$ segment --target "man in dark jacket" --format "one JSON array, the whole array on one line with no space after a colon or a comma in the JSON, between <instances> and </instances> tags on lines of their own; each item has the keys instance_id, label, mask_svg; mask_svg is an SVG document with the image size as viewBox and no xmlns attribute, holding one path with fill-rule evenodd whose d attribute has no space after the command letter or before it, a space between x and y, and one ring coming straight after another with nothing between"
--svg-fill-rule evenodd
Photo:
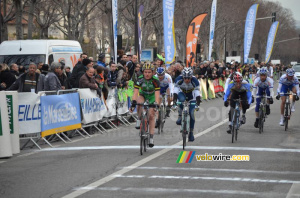
<instances>
[{"instance_id":1,"label":"man in dark jacket","mask_svg":"<svg viewBox=\"0 0 300 198\"><path fill-rule=\"evenodd\" d=\"M92 67L92 61L89 59L83 59L82 62L82 64L79 64L75 67L74 68L72 72L71 79L70 77L70 82L72 86L72 88L79 88L79 81L82 75L85 74L86 71L88 67Z\"/></svg>"},{"instance_id":2,"label":"man in dark jacket","mask_svg":"<svg viewBox=\"0 0 300 198\"><path fill-rule=\"evenodd\" d=\"M118 72L116 64L113 62L111 62L110 65L110 70L108 74L108 77L107 82L109 87L111 88L115 88L118 84L117 85Z\"/></svg>"},{"instance_id":3,"label":"man in dark jacket","mask_svg":"<svg viewBox=\"0 0 300 198\"><path fill-rule=\"evenodd\" d=\"M16 90L19 92L33 92L38 93L39 91L43 91L42 84L43 79L42 78L40 74L36 73L36 71L37 67L35 63L30 63L29 66L28 72L21 75L7 90Z\"/></svg>"},{"instance_id":4,"label":"man in dark jacket","mask_svg":"<svg viewBox=\"0 0 300 198\"><path fill-rule=\"evenodd\" d=\"M126 66L127 66L128 69L129 79L131 79L134 73L134 72L136 65L137 61L137 57L138 56L134 55L132 56L132 60L128 61Z\"/></svg>"},{"instance_id":5,"label":"man in dark jacket","mask_svg":"<svg viewBox=\"0 0 300 198\"><path fill-rule=\"evenodd\" d=\"M17 64L14 63L10 65L10 72L14 75L15 75L16 78L18 78L19 74L19 68Z\"/></svg>"},{"instance_id":6,"label":"man in dark jacket","mask_svg":"<svg viewBox=\"0 0 300 198\"><path fill-rule=\"evenodd\" d=\"M7 65L5 64L1 64L0 73L0 91L5 90L11 86L16 80L16 79L15 75L11 73Z\"/></svg>"},{"instance_id":7,"label":"man in dark jacket","mask_svg":"<svg viewBox=\"0 0 300 198\"><path fill-rule=\"evenodd\" d=\"M91 67L87 69L86 73L81 76L79 83L79 88L89 88L93 90L97 90L98 88L98 86L94 77L94 73L95 71L93 67Z\"/></svg>"},{"instance_id":8,"label":"man in dark jacket","mask_svg":"<svg viewBox=\"0 0 300 198\"><path fill-rule=\"evenodd\" d=\"M44 87L45 91L57 91L63 89L62 86L61 82L59 80L57 74L59 69L60 71L61 69L61 64L58 62L52 62L51 67L50 73L49 71L47 75L46 75L44 83Z\"/></svg>"}]
</instances>

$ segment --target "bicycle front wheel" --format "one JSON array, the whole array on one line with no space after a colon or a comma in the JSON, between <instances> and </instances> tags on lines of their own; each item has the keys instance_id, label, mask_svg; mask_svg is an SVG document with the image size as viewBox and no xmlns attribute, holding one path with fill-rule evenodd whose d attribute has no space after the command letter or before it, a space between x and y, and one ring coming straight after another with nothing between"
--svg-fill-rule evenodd
<instances>
[{"instance_id":1,"label":"bicycle front wheel","mask_svg":"<svg viewBox=\"0 0 300 198\"><path fill-rule=\"evenodd\" d=\"M145 145L145 140L144 142L145 138L144 136L146 133L146 129L145 131L146 127L146 121L144 116L141 121L140 130L140 154L143 155L143 149L145 148L143 148Z\"/></svg>"},{"instance_id":2,"label":"bicycle front wheel","mask_svg":"<svg viewBox=\"0 0 300 198\"><path fill-rule=\"evenodd\" d=\"M235 127L236 123L236 113L234 112L232 119L233 120L231 129L232 139L232 144L234 142L235 130L236 125Z\"/></svg>"},{"instance_id":3,"label":"bicycle front wheel","mask_svg":"<svg viewBox=\"0 0 300 198\"><path fill-rule=\"evenodd\" d=\"M285 116L284 117L285 121L284 125L285 123L285 131L287 131L288 127L289 112L289 104L286 104L285 107Z\"/></svg>"},{"instance_id":4,"label":"bicycle front wheel","mask_svg":"<svg viewBox=\"0 0 300 198\"><path fill-rule=\"evenodd\" d=\"M187 122L186 118L187 120L186 116L184 116L183 121L182 125L183 123L182 139L183 137L183 150L185 150L186 145L186 141L187 127Z\"/></svg>"},{"instance_id":5,"label":"bicycle front wheel","mask_svg":"<svg viewBox=\"0 0 300 198\"><path fill-rule=\"evenodd\" d=\"M262 108L260 108L259 115L259 133L263 132L263 113L264 113Z\"/></svg>"}]
</instances>

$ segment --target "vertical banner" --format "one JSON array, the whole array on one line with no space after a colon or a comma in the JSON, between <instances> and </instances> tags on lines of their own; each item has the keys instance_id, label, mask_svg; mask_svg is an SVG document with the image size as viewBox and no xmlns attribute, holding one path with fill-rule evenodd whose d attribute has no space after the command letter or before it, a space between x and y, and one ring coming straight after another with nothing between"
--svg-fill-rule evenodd
<instances>
[{"instance_id":1,"label":"vertical banner","mask_svg":"<svg viewBox=\"0 0 300 198\"><path fill-rule=\"evenodd\" d=\"M213 44L214 35L215 27L216 11L217 5L217 0L213 0L211 10L211 15L210 26L209 43L209 52L208 57L210 62L211 61L211 57Z\"/></svg>"},{"instance_id":2,"label":"vertical banner","mask_svg":"<svg viewBox=\"0 0 300 198\"><path fill-rule=\"evenodd\" d=\"M115 62L117 65L117 34L118 18L118 1L116 0L112 0L112 6L113 22L113 28L114 44L114 56Z\"/></svg>"},{"instance_id":3,"label":"vertical banner","mask_svg":"<svg viewBox=\"0 0 300 198\"><path fill-rule=\"evenodd\" d=\"M193 19L188 28L187 34L186 37L186 65L187 67L191 67L195 61L196 53L197 40L201 24L204 19L207 15L208 14L204 13L197 16Z\"/></svg>"},{"instance_id":4,"label":"vertical banner","mask_svg":"<svg viewBox=\"0 0 300 198\"><path fill-rule=\"evenodd\" d=\"M43 137L54 134L67 131L76 129L81 128L81 116L79 100L79 93L71 93L69 94L57 95L41 96L42 120L41 126L42 130L41 136Z\"/></svg>"},{"instance_id":5,"label":"vertical banner","mask_svg":"<svg viewBox=\"0 0 300 198\"><path fill-rule=\"evenodd\" d=\"M265 63L268 63L270 59L272 53L273 47L277 32L279 26L279 22L277 21L275 21L271 26L268 36L267 44L266 53Z\"/></svg>"},{"instance_id":6,"label":"vertical banner","mask_svg":"<svg viewBox=\"0 0 300 198\"><path fill-rule=\"evenodd\" d=\"M1 91L0 94L0 136L0 158L9 157L11 157L13 153L12 151L11 138L9 124L8 112L6 100L6 95L4 91Z\"/></svg>"},{"instance_id":7,"label":"vertical banner","mask_svg":"<svg viewBox=\"0 0 300 198\"><path fill-rule=\"evenodd\" d=\"M19 132L18 113L18 93L15 91L6 91L6 96L8 112L9 123L11 138L12 151L14 155L20 153L20 145Z\"/></svg>"},{"instance_id":8,"label":"vertical banner","mask_svg":"<svg viewBox=\"0 0 300 198\"><path fill-rule=\"evenodd\" d=\"M259 4L253 4L248 11L246 20L245 25L244 43L244 63L247 64L248 62L248 58L250 51L253 37L255 26L256 20L256 16Z\"/></svg>"},{"instance_id":9,"label":"vertical banner","mask_svg":"<svg viewBox=\"0 0 300 198\"><path fill-rule=\"evenodd\" d=\"M175 37L174 22L174 14L175 0L163 0L163 14L164 34L164 42L165 58L165 62L168 68L171 63L175 61L176 49Z\"/></svg>"},{"instance_id":10,"label":"vertical banner","mask_svg":"<svg viewBox=\"0 0 300 198\"><path fill-rule=\"evenodd\" d=\"M138 60L141 61L142 47L142 15L144 8L144 7L142 4L139 8L138 15L138 32L139 48L139 53L140 51L139 55Z\"/></svg>"}]
</instances>

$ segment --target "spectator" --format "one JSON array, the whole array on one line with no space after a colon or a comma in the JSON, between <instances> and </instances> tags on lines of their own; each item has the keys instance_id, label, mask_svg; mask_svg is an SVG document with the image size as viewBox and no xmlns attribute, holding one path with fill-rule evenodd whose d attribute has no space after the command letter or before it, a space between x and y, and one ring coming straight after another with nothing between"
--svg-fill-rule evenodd
<instances>
[{"instance_id":1,"label":"spectator","mask_svg":"<svg viewBox=\"0 0 300 198\"><path fill-rule=\"evenodd\" d=\"M25 67L21 65L19 67L19 76L25 73L26 71Z\"/></svg>"},{"instance_id":2,"label":"spectator","mask_svg":"<svg viewBox=\"0 0 300 198\"><path fill-rule=\"evenodd\" d=\"M129 61L132 61L132 56L129 52L125 54L127 54L127 65Z\"/></svg>"},{"instance_id":3,"label":"spectator","mask_svg":"<svg viewBox=\"0 0 300 198\"><path fill-rule=\"evenodd\" d=\"M10 72L9 67L8 68L7 64L3 63L2 65L1 63L0 74L0 91L5 90L11 86L16 80L16 78L14 74Z\"/></svg>"},{"instance_id":4,"label":"spectator","mask_svg":"<svg viewBox=\"0 0 300 198\"><path fill-rule=\"evenodd\" d=\"M44 90L47 91L57 91L62 89L62 86L55 72L57 72L57 70L61 69L61 64L58 62L52 62L50 69L50 70L45 78L44 85Z\"/></svg>"},{"instance_id":5,"label":"spectator","mask_svg":"<svg viewBox=\"0 0 300 198\"><path fill-rule=\"evenodd\" d=\"M136 64L136 66L135 71L133 75L132 79L135 83L138 79L138 77L142 75L141 68L141 64L137 63L139 64Z\"/></svg>"},{"instance_id":6,"label":"spectator","mask_svg":"<svg viewBox=\"0 0 300 198\"><path fill-rule=\"evenodd\" d=\"M118 86L122 81L123 81L128 78L126 78L127 75L126 70L125 68L126 64L125 60L121 60L117 65L118 76L116 82Z\"/></svg>"},{"instance_id":7,"label":"spectator","mask_svg":"<svg viewBox=\"0 0 300 198\"><path fill-rule=\"evenodd\" d=\"M99 88L101 88L104 96L105 101L106 100L108 96L108 89L107 84L106 80L107 82L107 77L104 72L104 67L98 66L96 71L97 75L96 74L95 79L98 84Z\"/></svg>"},{"instance_id":8,"label":"spectator","mask_svg":"<svg viewBox=\"0 0 300 198\"><path fill-rule=\"evenodd\" d=\"M97 64L99 66L106 67L105 60L105 53L101 53L100 55L99 53Z\"/></svg>"},{"instance_id":9,"label":"spectator","mask_svg":"<svg viewBox=\"0 0 300 198\"><path fill-rule=\"evenodd\" d=\"M137 56L135 55L133 55L132 58L133 59L126 63L128 64L126 65L128 69L128 73L130 80L132 77L136 66L137 60Z\"/></svg>"},{"instance_id":10,"label":"spectator","mask_svg":"<svg viewBox=\"0 0 300 198\"><path fill-rule=\"evenodd\" d=\"M87 59L83 59L81 64L80 64L76 67L73 69L72 75L71 73L70 83L73 88L79 88L79 81L82 75L85 74L86 71L88 67L92 67L91 60Z\"/></svg>"},{"instance_id":11,"label":"spectator","mask_svg":"<svg viewBox=\"0 0 300 198\"><path fill-rule=\"evenodd\" d=\"M97 84L94 76L94 72L95 72L93 67L89 67L86 71L86 73L85 74L81 76L79 83L79 88L89 88L93 90L97 90L98 89L98 85Z\"/></svg>"},{"instance_id":12,"label":"spectator","mask_svg":"<svg viewBox=\"0 0 300 198\"><path fill-rule=\"evenodd\" d=\"M39 91L43 91L43 79L40 74L36 73L36 71L37 67L35 63L30 63L29 65L28 72L21 75L20 76L7 90L16 90L19 92L33 92L38 93Z\"/></svg>"},{"instance_id":13,"label":"spectator","mask_svg":"<svg viewBox=\"0 0 300 198\"><path fill-rule=\"evenodd\" d=\"M61 85L61 89L66 90L64 89L69 89L72 87L69 85L69 81L66 75L62 69L62 67L57 67L55 70L55 74L56 74L59 80Z\"/></svg>"},{"instance_id":14,"label":"spectator","mask_svg":"<svg viewBox=\"0 0 300 198\"><path fill-rule=\"evenodd\" d=\"M38 68L41 72L43 64L41 61L38 65L37 70Z\"/></svg>"},{"instance_id":15,"label":"spectator","mask_svg":"<svg viewBox=\"0 0 300 198\"><path fill-rule=\"evenodd\" d=\"M17 79L19 75L19 68L17 64L14 63L10 65L10 71Z\"/></svg>"},{"instance_id":16,"label":"spectator","mask_svg":"<svg viewBox=\"0 0 300 198\"><path fill-rule=\"evenodd\" d=\"M195 75L198 79L202 78L203 80L206 76L206 68L204 67L204 63L200 63L200 68L196 69L195 71Z\"/></svg>"},{"instance_id":17,"label":"spectator","mask_svg":"<svg viewBox=\"0 0 300 198\"><path fill-rule=\"evenodd\" d=\"M118 73L116 64L113 62L111 62L110 65L110 70L108 74L107 83L110 88L114 88L118 85L117 83Z\"/></svg>"},{"instance_id":18,"label":"spectator","mask_svg":"<svg viewBox=\"0 0 300 198\"><path fill-rule=\"evenodd\" d=\"M183 69L183 67L181 63L180 62L176 62L178 63L175 63L175 70L174 68L175 74L175 78L173 79L175 79L179 76L180 76Z\"/></svg>"},{"instance_id":19,"label":"spectator","mask_svg":"<svg viewBox=\"0 0 300 198\"><path fill-rule=\"evenodd\" d=\"M128 62L128 58L126 54L123 54L121 58L121 60L125 61L127 63Z\"/></svg>"},{"instance_id":20,"label":"spectator","mask_svg":"<svg viewBox=\"0 0 300 198\"><path fill-rule=\"evenodd\" d=\"M41 71L41 75L42 73L45 77L48 73L49 71L49 65L47 64L43 64Z\"/></svg>"},{"instance_id":21,"label":"spectator","mask_svg":"<svg viewBox=\"0 0 300 198\"><path fill-rule=\"evenodd\" d=\"M68 79L71 77L72 71L71 73L71 69L68 65L65 69L65 73Z\"/></svg>"}]
</instances>

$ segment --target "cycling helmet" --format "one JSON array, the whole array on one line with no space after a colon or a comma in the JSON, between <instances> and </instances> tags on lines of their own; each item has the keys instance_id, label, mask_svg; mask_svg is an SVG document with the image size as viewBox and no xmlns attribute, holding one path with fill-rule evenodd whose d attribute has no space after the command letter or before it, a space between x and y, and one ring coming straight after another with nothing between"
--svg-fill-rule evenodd
<instances>
[{"instance_id":1,"label":"cycling helmet","mask_svg":"<svg viewBox=\"0 0 300 198\"><path fill-rule=\"evenodd\" d=\"M259 71L259 75L267 75L268 73L268 69L266 67L262 67Z\"/></svg>"},{"instance_id":2,"label":"cycling helmet","mask_svg":"<svg viewBox=\"0 0 300 198\"><path fill-rule=\"evenodd\" d=\"M292 68L290 68L286 70L287 77L288 76L294 76L295 72L296 71Z\"/></svg>"},{"instance_id":3,"label":"cycling helmet","mask_svg":"<svg viewBox=\"0 0 300 198\"><path fill-rule=\"evenodd\" d=\"M163 76L165 73L165 69L162 67L158 67L156 71L156 74L159 76Z\"/></svg>"},{"instance_id":4,"label":"cycling helmet","mask_svg":"<svg viewBox=\"0 0 300 198\"><path fill-rule=\"evenodd\" d=\"M149 63L145 63L142 68L142 71L147 70L152 70L152 72L155 68L153 64Z\"/></svg>"},{"instance_id":5,"label":"cycling helmet","mask_svg":"<svg viewBox=\"0 0 300 198\"><path fill-rule=\"evenodd\" d=\"M236 72L233 78L233 81L237 83L238 83L242 82L243 78L243 76L238 72Z\"/></svg>"},{"instance_id":6,"label":"cycling helmet","mask_svg":"<svg viewBox=\"0 0 300 198\"><path fill-rule=\"evenodd\" d=\"M187 67L182 70L182 74L183 78L192 78L193 74L193 72L191 68Z\"/></svg>"}]
</instances>

